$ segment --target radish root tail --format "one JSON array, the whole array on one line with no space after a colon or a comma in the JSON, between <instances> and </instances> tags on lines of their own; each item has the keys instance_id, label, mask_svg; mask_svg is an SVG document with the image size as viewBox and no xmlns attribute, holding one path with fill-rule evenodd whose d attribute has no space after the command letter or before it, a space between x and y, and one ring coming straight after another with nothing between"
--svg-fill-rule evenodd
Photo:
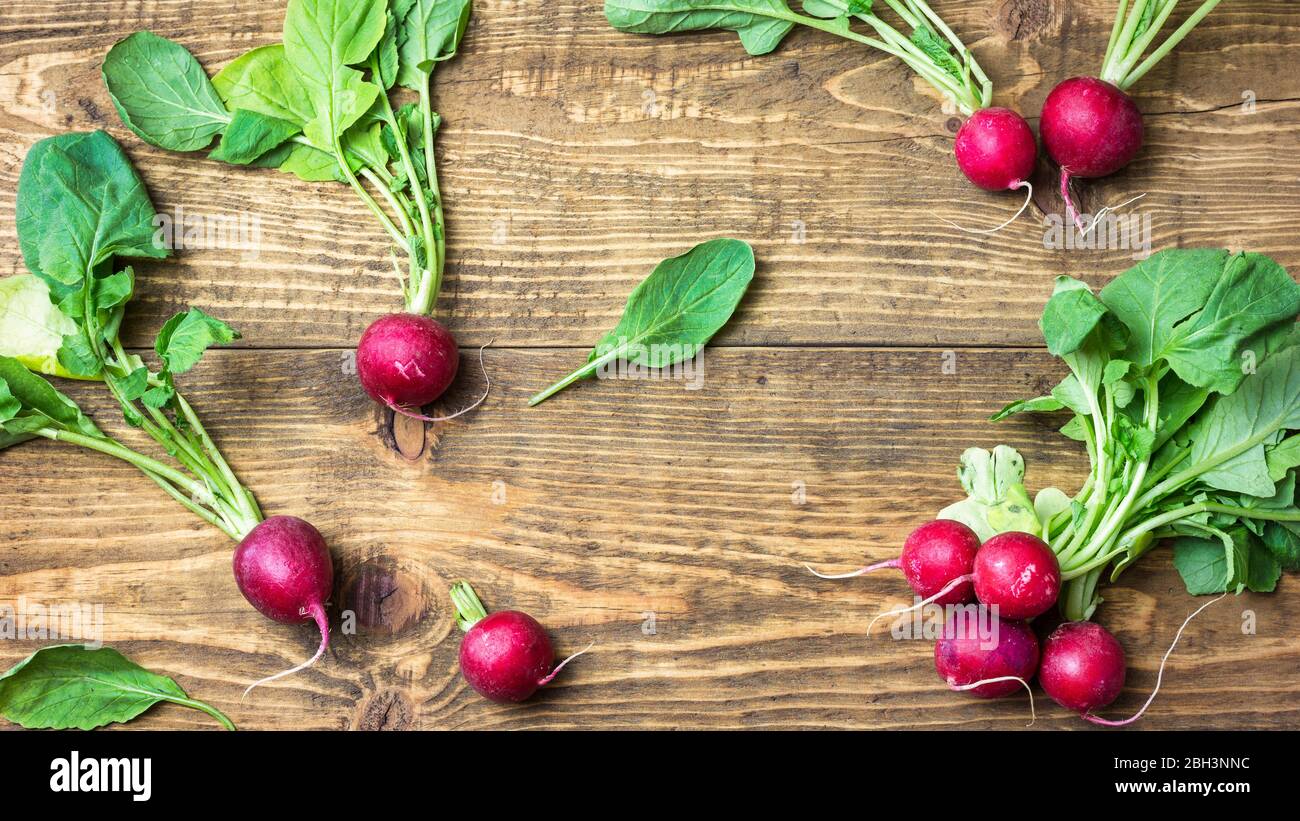
<instances>
[{"instance_id":1,"label":"radish root tail","mask_svg":"<svg viewBox=\"0 0 1300 821\"><path fill-rule=\"evenodd\" d=\"M863 567L857 570L840 574L824 574L816 570L811 566L805 563L804 567L817 578L832 580L852 578L873 572L877 570L891 568L895 569L900 567L900 560L896 558L895 559L884 561Z\"/></svg>"},{"instance_id":2,"label":"radish root tail","mask_svg":"<svg viewBox=\"0 0 1300 821\"><path fill-rule=\"evenodd\" d=\"M941 217L941 221L952 227L969 234L990 234L998 232L1019 218L1029 206L1033 195L1033 185L1027 181L1021 181L1009 190L1027 189L1025 200L1019 210L1011 217L996 227L988 229L973 229L964 227Z\"/></svg>"},{"instance_id":3,"label":"radish root tail","mask_svg":"<svg viewBox=\"0 0 1300 821\"><path fill-rule=\"evenodd\" d=\"M1143 193L1114 206L1105 206L1099 209L1086 230L1082 230L1082 236L1086 237L1088 233L1094 230L1100 221L1108 214L1116 211L1144 197L1147 194Z\"/></svg>"},{"instance_id":4,"label":"radish root tail","mask_svg":"<svg viewBox=\"0 0 1300 821\"><path fill-rule=\"evenodd\" d=\"M1072 178L1071 173L1062 167L1060 178L1060 194L1066 206L1066 215L1068 220L1074 224L1081 234L1085 234L1082 220L1076 208L1071 195L1069 183Z\"/></svg>"},{"instance_id":5,"label":"radish root tail","mask_svg":"<svg viewBox=\"0 0 1300 821\"><path fill-rule=\"evenodd\" d=\"M330 632L328 619L323 606L318 603L309 606L308 614L312 616L321 632L321 641L319 647L314 656L305 662L295 667L257 681L250 685L244 692L240 700L247 698L248 694L255 688L276 680L299 672L315 664L323 655L329 644Z\"/></svg>"},{"instance_id":6,"label":"radish root tail","mask_svg":"<svg viewBox=\"0 0 1300 821\"><path fill-rule=\"evenodd\" d=\"M569 662L586 653L595 645L594 641L582 650L572 655L565 659L546 676L538 681L538 686L544 686L550 683L556 676Z\"/></svg>"},{"instance_id":7,"label":"radish root tail","mask_svg":"<svg viewBox=\"0 0 1300 821\"><path fill-rule=\"evenodd\" d=\"M390 401L385 402L388 408L394 412L407 417L428 422L442 422L452 420L477 408L487 399L491 389L491 381L484 364L483 355L483 350L495 340L491 340L480 347L478 355L480 367L486 383L484 392L475 402L455 413L446 416L436 417L425 416L406 408L401 407Z\"/></svg>"},{"instance_id":8,"label":"radish root tail","mask_svg":"<svg viewBox=\"0 0 1300 821\"><path fill-rule=\"evenodd\" d=\"M1177 632L1170 646L1162 659L1158 672L1155 687L1145 703L1134 715L1127 719L1119 720L1109 720L1087 713L1081 716L1088 722L1099 725L1116 727L1129 725L1139 720L1153 702L1161 686L1165 666L1187 625L1206 608L1220 600L1227 595L1226 591L1215 598L1200 606L1187 617Z\"/></svg>"},{"instance_id":9,"label":"radish root tail","mask_svg":"<svg viewBox=\"0 0 1300 821\"><path fill-rule=\"evenodd\" d=\"M870 622L867 629L868 637L872 629L877 622L887 617L905 614L921 608L943 597L962 584L973 581L973 574L968 574L954 578L938 592L931 596L911 606L881 613Z\"/></svg>"},{"instance_id":10,"label":"radish root tail","mask_svg":"<svg viewBox=\"0 0 1300 821\"><path fill-rule=\"evenodd\" d=\"M1034 695L1032 689L1026 680L1020 677L1014 676L1001 676L982 680L964 685L949 685L951 689L958 692L972 690L986 684L996 683L1008 681L1015 681L1020 683L1026 690L1029 696L1031 712L1031 720L1027 726L1032 726L1036 719L1036 711L1034 701Z\"/></svg>"}]
</instances>

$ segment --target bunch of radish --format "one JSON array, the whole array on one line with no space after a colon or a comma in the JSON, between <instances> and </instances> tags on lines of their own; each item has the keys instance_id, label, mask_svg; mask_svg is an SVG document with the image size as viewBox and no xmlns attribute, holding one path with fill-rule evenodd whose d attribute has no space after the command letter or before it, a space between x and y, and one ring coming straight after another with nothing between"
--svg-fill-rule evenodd
<instances>
[{"instance_id":1,"label":"bunch of radish","mask_svg":"<svg viewBox=\"0 0 1300 821\"><path fill-rule=\"evenodd\" d=\"M1002 698L1023 689L1032 694L1030 682L1036 674L1043 689L1054 701L1092 723L1117 726L1136 722L1155 698L1155 691L1135 716L1118 722L1099 718L1093 712L1111 704L1122 691L1126 675L1125 653L1115 636L1102 626L1085 620L1062 623L1041 644L1030 623L1056 605L1063 581L1057 557L1048 544L1033 534L1016 531L999 533L983 542L969 526L954 520L938 519L920 526L907 537L899 558L838 575L827 575L808 569L821 578L846 578L885 569L900 569L919 600L913 606L883 613L868 625L868 633L879 619L911 612L929 605L944 606L947 611L943 630L934 647L935 668L950 689L982 698Z\"/></svg>"}]
</instances>

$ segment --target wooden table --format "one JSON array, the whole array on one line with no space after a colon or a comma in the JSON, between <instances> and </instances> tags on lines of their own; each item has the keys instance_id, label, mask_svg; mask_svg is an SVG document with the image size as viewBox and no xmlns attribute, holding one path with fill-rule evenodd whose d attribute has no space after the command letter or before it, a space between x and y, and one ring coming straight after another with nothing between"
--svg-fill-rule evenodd
<instances>
[{"instance_id":1,"label":"wooden table","mask_svg":"<svg viewBox=\"0 0 1300 821\"><path fill-rule=\"evenodd\" d=\"M1041 169L1036 209L997 236L969 237L942 220L991 226L1015 210L1017 196L980 193L957 174L950 153L957 120L896 61L813 31L796 31L774 55L750 58L727 32L652 39L610 30L597 0L479 3L459 57L439 72L435 103L447 120L439 145L449 220L449 279L438 309L468 352L485 343L494 390L480 411L428 429L376 408L347 372L348 352L370 320L399 306L384 236L348 189L152 149L122 127L99 77L99 61L117 39L146 26L189 47L211 72L250 47L279 40L283 3L11 1L0 17L0 276L23 271L12 218L20 159L35 140L67 130L106 128L126 146L160 209L259 217L263 239L256 260L235 249L185 250L169 261L143 264L127 342L144 349L165 317L188 303L233 321L245 337L183 377L185 391L266 511L309 517L331 542L337 569L336 607L354 611L357 624L316 668L239 699L246 683L311 655L314 630L269 622L243 602L230 574L231 542L165 498L131 467L69 447L36 441L0 453L0 602L103 603L106 641L226 711L244 728L1021 728L1025 699L986 703L948 693L933 672L930 644L864 634L870 616L911 596L898 576L830 582L810 578L802 562L845 568L895 555L906 533L961 494L953 471L962 448L1008 442L1027 456L1030 486L1078 486L1086 457L1046 419L987 424L1004 401L1043 392L1063 370L1042 348L1035 322L1057 274L1077 275L1098 286L1133 263L1132 251L1044 250L1044 212L1060 213L1049 169ZM1147 192L1132 209L1151 216L1153 247L1213 245L1264 252L1300 272L1300 5L1284 0L1232 0L1219 9L1134 90L1148 127L1147 146L1132 169L1083 190L1087 209ZM760 268L740 311L707 352L701 391L676 382L610 381L583 384L532 410L525 398L575 366L620 313L627 293L657 261L719 234L750 240ZM1287 576L1273 595L1246 595L1216 604L1189 627L1144 728L1300 726L1300 583ZM1115 3L1054 0L935 2L998 83L996 101L1033 114L1059 78L1097 71ZM598 643L527 706L498 706L479 698L461 681L447 583L469 577L491 607L525 609L549 626L561 653ZM1129 686L1112 711L1124 715L1143 701L1176 627L1193 607L1165 551L1152 555L1106 592L1100 617L1130 653ZM126 429L98 386L73 383L66 389L116 435ZM165 704L131 727L208 728L206 716ZM462 377L437 408L454 411L480 392L483 378L467 352ZM1038 728L1082 725L1042 699ZM2 641L0 668L47 642ZM1258 633L1242 635L1248 610Z\"/></svg>"}]
</instances>

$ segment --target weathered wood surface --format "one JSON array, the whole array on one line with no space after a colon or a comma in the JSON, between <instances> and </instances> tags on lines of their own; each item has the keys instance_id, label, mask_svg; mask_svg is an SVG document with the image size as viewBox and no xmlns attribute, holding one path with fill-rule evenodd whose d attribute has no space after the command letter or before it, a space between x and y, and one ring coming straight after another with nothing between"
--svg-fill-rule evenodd
<instances>
[{"instance_id":1,"label":"weathered wood surface","mask_svg":"<svg viewBox=\"0 0 1300 821\"><path fill-rule=\"evenodd\" d=\"M1035 318L1054 275L1102 276L1132 265L1130 252L1044 251L1042 213L1035 212L994 238L963 235L942 221L990 227L1015 211L1019 195L980 193L956 171L950 152L955 124L932 92L892 59L819 32L797 30L775 54L749 58L730 32L644 38L610 30L597 0L521 3L479 2L460 56L439 70L435 102L447 119L439 145L448 207L451 270L441 309L464 342L524 346L589 344L614 323L628 290L657 262L707 237L730 234L753 242L763 267L742 313L719 340L725 344L1038 344ZM188 300L239 319L248 346L349 345L371 319L397 305L385 235L345 185L310 185L278 172L241 169L148 147L122 127L98 75L103 54L120 37L144 26L186 44L212 72L250 47L278 40L284 3L73 2L14 0L0 14L0 240L13 248L13 200L19 160L34 140L64 129L106 128L128 146L161 209L260 217L263 235L260 256L249 263L238 250L203 249L143 268L153 286L137 302L138 327L150 329ZM1152 217L1153 245L1225 244L1273 253L1285 266L1300 266L1300 162L1300 72L1300 8L1286 0L1235 0L1218 9L1133 91L1147 116L1148 145L1128 172L1083 187L1090 208L1147 193L1135 207ZM936 5L972 46L997 84L997 100L1033 116L1057 79L1098 70L1114 4L1032 0L948 1ZM1059 211L1047 169L1037 180L1045 207ZM20 270L18 255L5 254L0 274ZM1242 109L1247 94L1256 99L1253 115Z\"/></svg>"},{"instance_id":2,"label":"weathered wood surface","mask_svg":"<svg viewBox=\"0 0 1300 821\"><path fill-rule=\"evenodd\" d=\"M1058 377L1057 366L1042 351L962 351L950 375L938 350L744 349L710 351L702 390L689 393L681 383L611 382L583 385L537 409L524 407L528 392L581 356L581 351L492 350L487 361L501 382L482 409L396 451L388 418L351 387L337 351L217 352L186 380L217 440L269 511L301 514L320 526L336 554L338 607L358 613L359 634L339 637L318 668L238 700L245 683L310 655L312 631L268 622L245 604L230 578L230 541L166 500L131 468L54 443L31 443L0 454L7 486L0 496L0 600L103 603L107 640L253 727L800 727L1019 726L1027 720L1025 701L976 702L947 693L933 672L930 641L900 642L863 634L871 615L908 600L898 576L830 582L809 577L803 561L842 568L892 555L919 518L961 495L952 469L961 446L1007 442L1027 453L1031 483L1070 486L1083 474L1083 457L1044 420L992 425L982 421L1006 397L1034 394ZM1294 726L1300 722L1294 631L1300 612L1296 578L1286 578L1276 594L1221 601L1190 627L1147 727ZM561 652L597 645L527 707L497 707L477 697L460 681L446 584L459 576L474 579L489 604L531 611L551 628ZM1131 653L1131 684L1117 711L1137 706L1154 679L1154 666L1192 602L1163 553L1145 561L1108 593L1102 615ZM162 707L138 726L203 726L200 714ZM104 420L113 413L93 385L71 391ZM467 378L444 403L450 409L474 396L482 381ZM1038 726L1074 726L1078 721L1042 704ZM3 642L0 663L13 662L38 642ZM1244 609L1257 613L1258 635L1239 633Z\"/></svg>"},{"instance_id":3,"label":"weathered wood surface","mask_svg":"<svg viewBox=\"0 0 1300 821\"><path fill-rule=\"evenodd\" d=\"M846 567L893 554L911 527L960 494L952 471L963 447L1009 442L1027 454L1031 486L1076 484L1084 458L1045 421L984 422L1005 400L1038 393L1061 375L1039 344L1035 321L1056 274L1102 280L1132 263L1130 251L1045 251L1041 211L993 238L966 237L940 218L990 225L1012 211L1014 197L977 193L951 165L951 124L933 95L892 62L815 32L796 32L775 55L748 58L730 33L646 39L610 31L596 2L479 2L462 55L441 72L436 98L448 124L440 139L452 263L441 311L466 348L496 339L486 358L497 384L483 409L428 431L376 411L346 372L346 352L368 322L397 305L384 239L348 190L166 153L143 144L121 127L98 78L98 63L114 40L145 26L187 44L212 72L242 51L277 38L283 4L18 0L0 13L0 275L21 271L12 217L19 161L32 141L63 130L106 127L129 148L161 209L259 216L264 237L256 261L230 249L188 249L169 262L143 264L130 341L144 346L165 316L191 302L237 323L244 349L216 352L183 381L185 390L266 510L310 517L331 542L339 578L334 603L358 614L359 633L341 636L317 669L238 699L247 682L306 658L315 645L309 629L272 624L246 605L229 576L230 542L168 501L131 468L50 442L0 451L0 602L103 603L107 641L230 713L242 727L1018 727L1027 720L1024 699L989 704L948 694L933 673L929 644L863 634L871 615L906 599L896 576L827 583L807 576L803 561ZM1130 172L1087 186L1088 204L1115 203L1145 190L1155 246L1214 244L1265 251L1299 271L1300 6L1280 0L1235 0L1222 6L1135 90L1148 121L1148 146ZM568 371L616 320L629 289L660 259L720 233L752 241L761 267L741 310L707 355L703 389L640 381L581 385L534 410L523 406L529 393ZM1300 727L1297 580L1285 578L1276 594L1228 599L1207 610L1186 632L1147 727ZM1111 3L935 2L999 83L998 101L1032 114L1057 78L1097 69ZM490 605L526 609L549 626L562 652L598 643L527 707L499 707L479 699L459 680L446 582L471 577ZM1133 670L1116 714L1140 705L1166 644L1193 604L1164 554L1154 554L1111 588L1100 617L1126 644ZM164 705L131 727L210 727L204 716ZM68 388L114 433L123 428L95 385ZM451 411L478 394L482 379L468 356L465 373L442 406ZM1037 727L1080 726L1042 698ZM2 641L0 667L42 644ZM1243 611L1254 611L1259 633L1242 635ZM1041 204L1058 210L1043 168Z\"/></svg>"}]
</instances>

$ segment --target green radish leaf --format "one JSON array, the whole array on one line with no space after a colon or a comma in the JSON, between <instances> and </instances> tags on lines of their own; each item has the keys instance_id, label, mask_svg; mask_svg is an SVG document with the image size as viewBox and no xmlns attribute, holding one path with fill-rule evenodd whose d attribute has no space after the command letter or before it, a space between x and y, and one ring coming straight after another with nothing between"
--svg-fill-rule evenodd
<instances>
[{"instance_id":1,"label":"green radish leaf","mask_svg":"<svg viewBox=\"0 0 1300 821\"><path fill-rule=\"evenodd\" d=\"M1300 435L1288 437L1273 447L1266 449L1265 459L1269 477L1273 482L1280 482L1293 468L1300 467Z\"/></svg>"},{"instance_id":2,"label":"green radish leaf","mask_svg":"<svg viewBox=\"0 0 1300 821\"><path fill-rule=\"evenodd\" d=\"M52 303L48 284L30 273L0 279L0 355L18 359L24 366L36 372L63 377L73 375L58 362L58 353L65 336L76 333L79 327Z\"/></svg>"},{"instance_id":3,"label":"green radish leaf","mask_svg":"<svg viewBox=\"0 0 1300 821\"><path fill-rule=\"evenodd\" d=\"M362 73L351 66L365 62L383 36L386 18L386 3L382 0L359 0L345 4L330 0L289 0L284 26L285 56L306 89L315 112L304 128L304 134L312 144L322 147L332 146L348 127L370 109L380 92L379 86L364 80Z\"/></svg>"},{"instance_id":4,"label":"green radish leaf","mask_svg":"<svg viewBox=\"0 0 1300 821\"><path fill-rule=\"evenodd\" d=\"M284 44L274 44L253 49L237 58L220 71L212 80L213 85L228 109L253 111L278 120L304 125L315 116L315 109L301 80L286 58Z\"/></svg>"},{"instance_id":5,"label":"green radish leaf","mask_svg":"<svg viewBox=\"0 0 1300 821\"><path fill-rule=\"evenodd\" d=\"M747 243L733 239L717 239L702 243L684 254L663 261L629 296L622 319L594 348L587 364L530 400L530 405L535 405L574 382L594 375L602 363L628 356L646 368L666 367L694 355L695 346L703 346L722 328L733 313L751 282L755 267L753 252Z\"/></svg>"},{"instance_id":6,"label":"green radish leaf","mask_svg":"<svg viewBox=\"0 0 1300 821\"><path fill-rule=\"evenodd\" d=\"M990 417L989 421L994 422L1000 421L1016 414L1027 412L1049 412L1062 410L1066 407L1062 402L1053 396L1043 396L1036 398L1012 402Z\"/></svg>"},{"instance_id":7,"label":"green radish leaf","mask_svg":"<svg viewBox=\"0 0 1300 821\"><path fill-rule=\"evenodd\" d=\"M1296 571L1300 569L1300 524L1288 523L1266 522L1262 539L1263 543L1283 568L1289 571Z\"/></svg>"},{"instance_id":8,"label":"green radish leaf","mask_svg":"<svg viewBox=\"0 0 1300 821\"><path fill-rule=\"evenodd\" d=\"M75 378L86 379L96 379L102 374L103 363L91 344L84 328L78 328L75 332L64 337L58 355L60 366Z\"/></svg>"},{"instance_id":9,"label":"green radish leaf","mask_svg":"<svg viewBox=\"0 0 1300 821\"><path fill-rule=\"evenodd\" d=\"M371 79L386 91L392 88L396 81L399 67L399 54L398 49L399 23L392 10L387 10L384 34L367 63L375 71Z\"/></svg>"},{"instance_id":10,"label":"green radish leaf","mask_svg":"<svg viewBox=\"0 0 1300 821\"><path fill-rule=\"evenodd\" d=\"M145 187L118 144L104 131L88 133L68 133L37 142L26 155L19 181L16 212L19 240L25 262L30 271L52 282L77 287L99 265L116 256L165 258L170 252L154 242L156 214Z\"/></svg>"},{"instance_id":11,"label":"green radish leaf","mask_svg":"<svg viewBox=\"0 0 1300 821\"><path fill-rule=\"evenodd\" d=\"M36 412L48 418L53 426L85 435L103 438L103 434L73 401L58 391L42 377L31 372L18 360L10 357L0 356L0 380L6 384L8 392L20 402L25 410Z\"/></svg>"},{"instance_id":12,"label":"green radish leaf","mask_svg":"<svg viewBox=\"0 0 1300 821\"><path fill-rule=\"evenodd\" d=\"M234 729L233 723L213 707L189 698L183 689L170 678L152 673L131 661L112 648L92 648L86 645L54 645L37 651L0 676L0 714L10 721L27 728L70 729L90 730L112 723L127 723L160 702L170 702L206 712L228 729Z\"/></svg>"},{"instance_id":13,"label":"green radish leaf","mask_svg":"<svg viewBox=\"0 0 1300 821\"><path fill-rule=\"evenodd\" d=\"M427 88L429 75L436 63L452 58L456 53L468 25L472 5L471 0L405 0L395 5L394 12L400 18L397 39L400 62L396 78L398 83L407 88L417 91Z\"/></svg>"},{"instance_id":14,"label":"green radish leaf","mask_svg":"<svg viewBox=\"0 0 1300 821\"><path fill-rule=\"evenodd\" d=\"M793 28L797 19L784 0L719 0L705 4L690 0L606 0L604 8L607 21L619 31L646 34L660 34L715 29L733 31L738 34L745 49L750 55L761 55L773 51Z\"/></svg>"},{"instance_id":15,"label":"green radish leaf","mask_svg":"<svg viewBox=\"0 0 1300 821\"><path fill-rule=\"evenodd\" d=\"M910 41L931 59L936 66L963 85L966 80L961 64L952 53L950 43L938 35L922 20L920 25L913 31Z\"/></svg>"},{"instance_id":16,"label":"green radish leaf","mask_svg":"<svg viewBox=\"0 0 1300 821\"><path fill-rule=\"evenodd\" d=\"M228 325L196 308L191 308L187 311L174 315L164 324L155 341L155 350L164 362L168 373L177 374L187 372L199 361L206 350L213 345L226 344L240 338L240 334Z\"/></svg>"},{"instance_id":17,"label":"green radish leaf","mask_svg":"<svg viewBox=\"0 0 1300 821\"><path fill-rule=\"evenodd\" d=\"M115 44L106 55L102 69L102 75L112 100L124 124L149 144L176 151L192 151L204 148L226 127L230 117L202 67L188 50L178 44L148 31L138 31Z\"/></svg>"},{"instance_id":18,"label":"green radish leaf","mask_svg":"<svg viewBox=\"0 0 1300 821\"><path fill-rule=\"evenodd\" d=\"M210 158L234 164L247 165L288 140L301 131L301 127L293 122L275 118L252 110L236 109L228 126L217 148L210 153Z\"/></svg>"},{"instance_id":19,"label":"green radish leaf","mask_svg":"<svg viewBox=\"0 0 1300 821\"><path fill-rule=\"evenodd\" d=\"M343 179L339 164L333 155L324 151L303 144L285 144L291 147L285 155L273 157L273 166L284 172L292 174L305 181L314 182L339 181Z\"/></svg>"},{"instance_id":20,"label":"green radish leaf","mask_svg":"<svg viewBox=\"0 0 1300 821\"><path fill-rule=\"evenodd\" d=\"M390 159L381 136L383 123L363 118L351 127L344 133L342 141L344 149L366 166L381 169L386 167Z\"/></svg>"},{"instance_id":21,"label":"green radish leaf","mask_svg":"<svg viewBox=\"0 0 1300 821\"><path fill-rule=\"evenodd\" d=\"M1275 493L1274 481L1270 479L1264 447L1273 443L1280 431L1300 429L1300 349L1289 348L1271 356L1230 395L1220 397L1200 415L1190 428L1191 452L1185 464L1188 470L1198 470L1199 480L1215 488L1268 498Z\"/></svg>"},{"instance_id":22,"label":"green radish leaf","mask_svg":"<svg viewBox=\"0 0 1300 821\"><path fill-rule=\"evenodd\" d=\"M1078 350L1107 313L1107 308L1092 292L1085 283L1065 276L1057 278L1054 292L1044 309L1039 324L1050 353L1058 357Z\"/></svg>"}]
</instances>

